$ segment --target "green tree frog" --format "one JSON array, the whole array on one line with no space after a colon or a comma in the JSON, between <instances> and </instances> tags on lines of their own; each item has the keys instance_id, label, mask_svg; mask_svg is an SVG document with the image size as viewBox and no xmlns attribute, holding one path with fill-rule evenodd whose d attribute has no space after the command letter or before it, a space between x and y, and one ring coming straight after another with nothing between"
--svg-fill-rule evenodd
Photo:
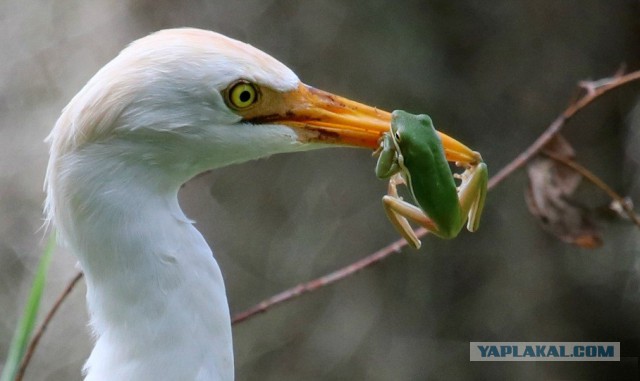
<instances>
[{"instance_id":1,"label":"green tree frog","mask_svg":"<svg viewBox=\"0 0 640 381\"><path fill-rule=\"evenodd\" d=\"M487 190L488 170L479 153L474 152L477 156L477 161L467 165L463 174L454 176L461 179L461 184L457 188L441 142L429 115L415 115L399 110L393 111L390 132L383 135L380 148L376 152L379 156L376 168L376 175L382 179L389 179L389 194L383 197L383 203L387 216L404 238L416 249L422 245L409 224L408 219L420 224L439 237L449 239L457 236L466 222L468 230L473 232L478 229ZM418 207L401 199L397 191L398 184L406 184Z\"/></svg>"}]
</instances>

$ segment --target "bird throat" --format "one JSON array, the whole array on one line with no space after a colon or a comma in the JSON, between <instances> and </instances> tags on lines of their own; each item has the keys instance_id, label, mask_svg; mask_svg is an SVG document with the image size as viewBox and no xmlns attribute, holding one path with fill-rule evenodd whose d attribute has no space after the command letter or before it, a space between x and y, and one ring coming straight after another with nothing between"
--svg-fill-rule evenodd
<instances>
[{"instance_id":1,"label":"bird throat","mask_svg":"<svg viewBox=\"0 0 640 381\"><path fill-rule=\"evenodd\" d=\"M177 199L178 184L147 167L134 163L122 162L122 156L98 156L99 150L77 152L61 161L60 176L55 179L57 192L66 196L56 198L57 208L56 224L82 266L87 282L87 298L96 344L86 364L87 380L150 379L198 379L199 375L208 375L202 379L233 380L233 357L229 311L221 272L205 240L181 211Z\"/></svg>"}]
</instances>

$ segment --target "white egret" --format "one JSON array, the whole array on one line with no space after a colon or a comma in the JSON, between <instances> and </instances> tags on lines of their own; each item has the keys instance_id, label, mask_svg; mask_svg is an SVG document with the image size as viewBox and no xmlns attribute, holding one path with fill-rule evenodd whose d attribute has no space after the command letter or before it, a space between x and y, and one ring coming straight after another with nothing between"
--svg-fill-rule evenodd
<instances>
[{"instance_id":1,"label":"white egret","mask_svg":"<svg viewBox=\"0 0 640 381\"><path fill-rule=\"evenodd\" d=\"M177 29L158 32L134 42L98 72L67 105L48 138L50 154L46 180L46 212L63 242L77 257L86 277L88 307L96 343L85 365L85 380L233 380L234 374L230 318L222 275L209 246L178 206L177 195L180 186L201 171L280 153L322 148L334 144L375 148L380 135L389 128L389 113L306 86L283 64L253 47L213 32L191 29ZM443 142L451 159L464 160L472 151L443 134Z\"/></svg>"}]
</instances>

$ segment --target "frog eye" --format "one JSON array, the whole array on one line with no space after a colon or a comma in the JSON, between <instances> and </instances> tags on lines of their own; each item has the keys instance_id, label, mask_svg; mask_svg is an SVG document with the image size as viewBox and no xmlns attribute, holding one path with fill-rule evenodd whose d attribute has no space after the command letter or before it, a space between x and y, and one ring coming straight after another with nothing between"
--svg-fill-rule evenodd
<instances>
[{"instance_id":1,"label":"frog eye","mask_svg":"<svg viewBox=\"0 0 640 381\"><path fill-rule=\"evenodd\" d=\"M400 131L396 131L394 135L395 140L398 142L402 141L401 140L401 136L399 132Z\"/></svg>"},{"instance_id":2,"label":"frog eye","mask_svg":"<svg viewBox=\"0 0 640 381\"><path fill-rule=\"evenodd\" d=\"M225 99L228 106L237 110L246 109L255 103L258 99L259 93L255 85L245 80L239 80L230 85L225 91Z\"/></svg>"}]
</instances>

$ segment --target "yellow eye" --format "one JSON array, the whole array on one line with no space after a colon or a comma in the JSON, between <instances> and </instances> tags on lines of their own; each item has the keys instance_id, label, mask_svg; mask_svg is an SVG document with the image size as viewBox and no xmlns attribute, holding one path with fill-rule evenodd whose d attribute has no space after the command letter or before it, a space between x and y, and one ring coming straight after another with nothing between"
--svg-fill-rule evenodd
<instances>
[{"instance_id":1,"label":"yellow eye","mask_svg":"<svg viewBox=\"0 0 640 381\"><path fill-rule=\"evenodd\" d=\"M226 93L228 105L235 109L244 109L252 105L257 101L258 97L258 92L256 88L252 83L245 81L238 81L230 86L230 87Z\"/></svg>"}]
</instances>

